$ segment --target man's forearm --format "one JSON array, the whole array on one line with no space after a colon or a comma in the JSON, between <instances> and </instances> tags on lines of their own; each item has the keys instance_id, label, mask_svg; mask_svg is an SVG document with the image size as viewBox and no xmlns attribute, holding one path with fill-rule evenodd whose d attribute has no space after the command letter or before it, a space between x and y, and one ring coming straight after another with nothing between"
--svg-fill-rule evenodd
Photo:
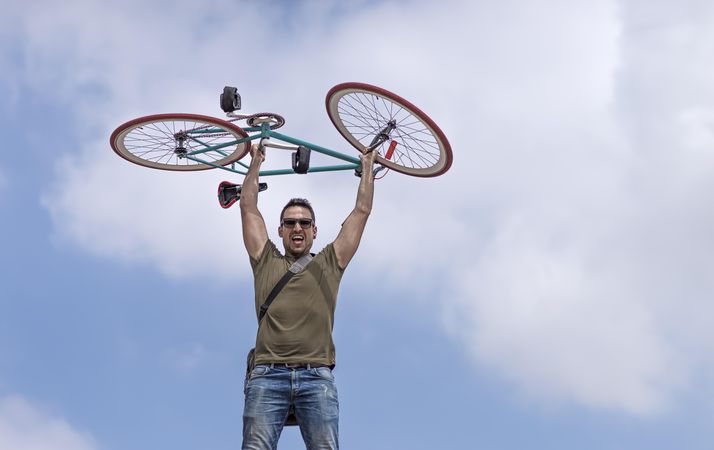
<instances>
[{"instance_id":1,"label":"man's forearm","mask_svg":"<svg viewBox=\"0 0 714 450\"><path fill-rule=\"evenodd\" d=\"M247 207L257 207L257 198L259 190L259 186L258 184L260 167L263 159L261 154L256 151L253 155L250 166L242 185L241 190L240 205L242 208Z\"/></svg>"},{"instance_id":2,"label":"man's forearm","mask_svg":"<svg viewBox=\"0 0 714 450\"><path fill-rule=\"evenodd\" d=\"M357 195L355 207L343 224L342 228L333 244L338 264L342 269L346 268L358 248L363 232L372 209L374 189L374 177L373 166L377 151L361 155L361 167L362 171Z\"/></svg>"},{"instance_id":3,"label":"man's forearm","mask_svg":"<svg viewBox=\"0 0 714 450\"><path fill-rule=\"evenodd\" d=\"M260 167L264 159L263 155L256 146L251 146L251 153L252 160L241 189L240 207L243 239L247 250L250 257L254 259L258 258L262 251L268 238L264 220L257 206L257 200L259 188L258 181Z\"/></svg>"},{"instance_id":4,"label":"man's forearm","mask_svg":"<svg viewBox=\"0 0 714 450\"><path fill-rule=\"evenodd\" d=\"M374 189L374 184L373 161L368 157L366 156L362 158L362 172L355 207L355 211L364 214L369 215L372 209Z\"/></svg>"}]
</instances>

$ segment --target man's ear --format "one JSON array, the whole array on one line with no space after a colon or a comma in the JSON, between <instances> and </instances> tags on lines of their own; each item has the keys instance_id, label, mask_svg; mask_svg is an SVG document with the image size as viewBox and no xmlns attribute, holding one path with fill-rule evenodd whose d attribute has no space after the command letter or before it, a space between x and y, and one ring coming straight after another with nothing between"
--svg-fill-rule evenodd
<instances>
[{"instance_id":1,"label":"man's ear","mask_svg":"<svg viewBox=\"0 0 714 450\"><path fill-rule=\"evenodd\" d=\"M314 240L317 236L317 228L315 225L313 228L313 238Z\"/></svg>"},{"instance_id":2,"label":"man's ear","mask_svg":"<svg viewBox=\"0 0 714 450\"><path fill-rule=\"evenodd\" d=\"M280 226L278 228L278 234L281 239L283 236L283 228L284 227Z\"/></svg>"}]
</instances>

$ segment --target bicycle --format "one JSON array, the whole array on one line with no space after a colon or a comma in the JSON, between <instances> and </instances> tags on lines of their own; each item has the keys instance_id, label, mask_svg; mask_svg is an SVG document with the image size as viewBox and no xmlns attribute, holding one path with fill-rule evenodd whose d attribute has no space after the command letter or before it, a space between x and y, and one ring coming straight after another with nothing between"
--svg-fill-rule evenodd
<instances>
[{"instance_id":1,"label":"bicycle","mask_svg":"<svg viewBox=\"0 0 714 450\"><path fill-rule=\"evenodd\" d=\"M227 120L202 115L181 113L144 116L122 124L110 136L110 145L119 156L133 163L150 168L177 171L193 171L217 168L245 176L249 166L239 160L249 153L251 142L258 139L261 147L292 150L292 168L261 170L258 176L265 176L332 171L354 170L358 176L361 165L358 158L275 131L285 124L285 119L276 113L263 113L240 115L235 112L241 108L241 98L235 87L226 86L220 97L221 109L227 114ZM325 100L328 116L341 135L359 151L377 151L375 174L385 169L419 177L434 177L444 174L451 166L453 157L450 144L441 129L421 110L401 97L384 89L364 83L349 82L337 85L330 89ZM219 187L219 201L222 207L228 208L239 199L241 185L223 181ZM311 151L339 160L341 164L310 166ZM248 127L240 127L234 123L244 119ZM267 183L261 183L260 190L267 189Z\"/></svg>"}]
</instances>

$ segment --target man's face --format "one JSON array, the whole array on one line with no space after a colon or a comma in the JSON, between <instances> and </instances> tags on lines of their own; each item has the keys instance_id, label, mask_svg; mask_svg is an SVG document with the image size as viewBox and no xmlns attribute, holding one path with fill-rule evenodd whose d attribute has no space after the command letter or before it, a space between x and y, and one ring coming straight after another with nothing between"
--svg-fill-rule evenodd
<instances>
[{"instance_id":1,"label":"man's face","mask_svg":"<svg viewBox=\"0 0 714 450\"><path fill-rule=\"evenodd\" d=\"M311 248L317 233L317 228L312 221L312 217L308 209L300 206L291 206L285 210L282 218L281 225L278 230L278 234L282 238L286 254L291 256L297 258L308 252ZM311 221L310 225L301 226L300 221L307 221Z\"/></svg>"}]
</instances>

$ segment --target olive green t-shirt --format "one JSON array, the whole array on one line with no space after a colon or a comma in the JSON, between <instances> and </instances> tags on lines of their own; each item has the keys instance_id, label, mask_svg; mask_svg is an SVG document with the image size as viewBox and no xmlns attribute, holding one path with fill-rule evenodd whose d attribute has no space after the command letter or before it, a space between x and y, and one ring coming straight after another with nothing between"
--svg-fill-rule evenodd
<instances>
[{"instance_id":1,"label":"olive green t-shirt","mask_svg":"<svg viewBox=\"0 0 714 450\"><path fill-rule=\"evenodd\" d=\"M335 351L332 335L335 308L339 284L344 271L338 265L333 245L329 244L313 258L303 271L293 276L272 302L258 328L255 350L255 364L278 362L285 363L317 363L329 365L335 365ZM273 242L268 240L258 260L251 258L251 264L254 273L255 307L257 316L261 306L277 283L287 271L294 259L282 255Z\"/></svg>"}]
</instances>

